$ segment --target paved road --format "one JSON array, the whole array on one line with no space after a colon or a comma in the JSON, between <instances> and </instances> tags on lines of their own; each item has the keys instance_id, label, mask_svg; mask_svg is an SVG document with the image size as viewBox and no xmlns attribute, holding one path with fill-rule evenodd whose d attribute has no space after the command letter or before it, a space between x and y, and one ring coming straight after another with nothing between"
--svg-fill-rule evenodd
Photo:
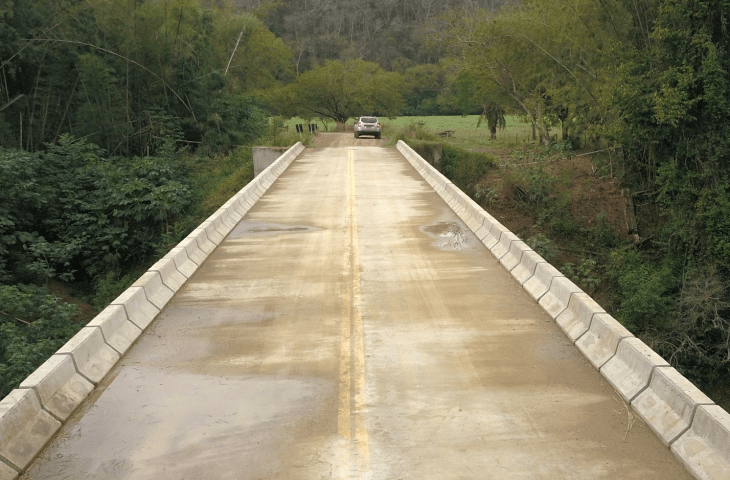
<instances>
[{"instance_id":1,"label":"paved road","mask_svg":"<svg viewBox=\"0 0 730 480\"><path fill-rule=\"evenodd\" d=\"M307 149L278 180L164 310L110 376L27 473L24 479L552 479L686 479L689 475L594 370L395 149L381 148L382 142L343 135L325 136L320 144L344 146Z\"/></svg>"}]
</instances>

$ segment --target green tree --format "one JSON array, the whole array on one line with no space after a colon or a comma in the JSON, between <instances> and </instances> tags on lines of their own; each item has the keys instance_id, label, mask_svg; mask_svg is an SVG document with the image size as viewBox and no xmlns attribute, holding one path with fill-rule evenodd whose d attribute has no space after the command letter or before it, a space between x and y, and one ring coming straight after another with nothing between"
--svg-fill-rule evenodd
<instances>
[{"instance_id":1,"label":"green tree","mask_svg":"<svg viewBox=\"0 0 730 480\"><path fill-rule=\"evenodd\" d=\"M393 72L387 72L373 63L360 60L351 60L347 62L335 61L326 62L323 66L302 74L295 82L277 92L272 100L277 109L287 116L300 116L304 118L320 117L331 119L343 125L349 119L365 114L372 114L392 117L400 113L404 106L403 95L403 83L401 75Z\"/></svg>"}]
</instances>

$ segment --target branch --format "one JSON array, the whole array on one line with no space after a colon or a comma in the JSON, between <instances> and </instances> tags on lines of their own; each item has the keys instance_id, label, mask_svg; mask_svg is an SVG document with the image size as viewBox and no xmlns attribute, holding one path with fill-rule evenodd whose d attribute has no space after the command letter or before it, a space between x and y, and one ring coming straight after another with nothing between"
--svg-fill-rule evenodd
<instances>
[{"instance_id":1,"label":"branch","mask_svg":"<svg viewBox=\"0 0 730 480\"><path fill-rule=\"evenodd\" d=\"M13 99L14 100L9 101L6 105L1 108L0 107L0 112L2 111L11 105L24 96L24 94L20 94Z\"/></svg>"},{"instance_id":2,"label":"branch","mask_svg":"<svg viewBox=\"0 0 730 480\"><path fill-rule=\"evenodd\" d=\"M243 34L245 30L245 26L244 26L240 33L238 37L232 53L229 59L227 66L225 70L224 77L226 76L236 51L238 47Z\"/></svg>"},{"instance_id":3,"label":"branch","mask_svg":"<svg viewBox=\"0 0 730 480\"><path fill-rule=\"evenodd\" d=\"M102 51L120 58L124 59L148 72L163 83L163 87L169 88L172 92L188 110L191 114L195 115L192 109L173 88L168 85L161 77L145 66L127 57L116 52L86 42L60 39L52 39L32 39L31 42L35 41L42 42L63 43L76 44L85 46Z\"/></svg>"}]
</instances>

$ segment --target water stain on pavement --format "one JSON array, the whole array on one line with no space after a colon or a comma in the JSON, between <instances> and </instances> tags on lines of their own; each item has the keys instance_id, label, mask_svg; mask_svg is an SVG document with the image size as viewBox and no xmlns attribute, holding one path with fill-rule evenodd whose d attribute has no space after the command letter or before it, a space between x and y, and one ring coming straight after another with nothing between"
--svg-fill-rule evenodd
<instances>
[{"instance_id":1,"label":"water stain on pavement","mask_svg":"<svg viewBox=\"0 0 730 480\"><path fill-rule=\"evenodd\" d=\"M432 245L442 250L449 251L456 251L473 248L473 242L470 241L471 232L459 223L453 222L440 222L435 224L425 226L420 228L421 231L436 239Z\"/></svg>"},{"instance_id":2,"label":"water stain on pavement","mask_svg":"<svg viewBox=\"0 0 730 480\"><path fill-rule=\"evenodd\" d=\"M261 222L243 220L229 233L228 238L235 238L257 236L264 236L277 235L291 233L300 233L311 232L321 230L321 228L307 225L287 225L275 223Z\"/></svg>"}]
</instances>

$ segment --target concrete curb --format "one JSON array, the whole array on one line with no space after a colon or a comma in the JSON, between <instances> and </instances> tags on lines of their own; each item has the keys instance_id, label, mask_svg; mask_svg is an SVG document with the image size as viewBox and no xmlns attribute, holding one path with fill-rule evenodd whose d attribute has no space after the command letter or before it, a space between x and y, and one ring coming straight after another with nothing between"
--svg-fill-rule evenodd
<instances>
[{"instance_id":1,"label":"concrete curb","mask_svg":"<svg viewBox=\"0 0 730 480\"><path fill-rule=\"evenodd\" d=\"M40 450L44 448L51 438L61 428L61 422L42 409L36 393L30 389L15 389L0 402L0 438L4 439L0 445L0 455L7 464L20 472L27 468Z\"/></svg>"},{"instance_id":2,"label":"concrete curb","mask_svg":"<svg viewBox=\"0 0 730 480\"><path fill-rule=\"evenodd\" d=\"M631 337L622 339L619 344L615 356L601 367L601 372L626 402L630 402L648 387L652 374L657 367L669 367L669 363L652 350L638 338Z\"/></svg>"},{"instance_id":3,"label":"concrete curb","mask_svg":"<svg viewBox=\"0 0 730 480\"><path fill-rule=\"evenodd\" d=\"M587 294L583 292L579 292L572 295L566 309L559 315L555 318L556 322L570 340L574 343L584 334L589 330L593 316L598 313L605 313L604 309Z\"/></svg>"},{"instance_id":4,"label":"concrete curb","mask_svg":"<svg viewBox=\"0 0 730 480\"><path fill-rule=\"evenodd\" d=\"M510 272L520 285L524 285L533 275L538 265L543 263L547 263L541 256L532 250L524 251L517 266L514 267Z\"/></svg>"},{"instance_id":5,"label":"concrete curb","mask_svg":"<svg viewBox=\"0 0 730 480\"><path fill-rule=\"evenodd\" d=\"M191 277L195 272L199 266L198 264L188 257L187 249L177 246L170 250L162 259L171 259L174 261L176 268L186 279Z\"/></svg>"},{"instance_id":6,"label":"concrete curb","mask_svg":"<svg viewBox=\"0 0 730 480\"><path fill-rule=\"evenodd\" d=\"M505 269L510 272L520 264L523 255L531 250L528 245L520 240L518 240L511 243L508 251L500 260L500 262Z\"/></svg>"},{"instance_id":7,"label":"concrete curb","mask_svg":"<svg viewBox=\"0 0 730 480\"><path fill-rule=\"evenodd\" d=\"M255 179L237 193L146 272L140 278L83 328L21 384L0 402L0 480L15 480L30 464L60 428L108 373L171 299L258 200L305 148L300 142L289 149Z\"/></svg>"},{"instance_id":8,"label":"concrete curb","mask_svg":"<svg viewBox=\"0 0 730 480\"><path fill-rule=\"evenodd\" d=\"M403 142L399 141L396 147L414 167L523 287L556 322L567 336L591 363L630 405L695 477L704 480L730 479L730 414L718 406L645 344L635 337L591 298L471 200L462 200L467 196Z\"/></svg>"},{"instance_id":9,"label":"concrete curb","mask_svg":"<svg viewBox=\"0 0 730 480\"><path fill-rule=\"evenodd\" d=\"M599 369L615 355L619 344L622 339L634 336L622 325L607 313L596 313L592 318L590 326L587 332L578 339L575 344L595 368Z\"/></svg>"},{"instance_id":10,"label":"concrete curb","mask_svg":"<svg viewBox=\"0 0 730 480\"><path fill-rule=\"evenodd\" d=\"M567 307L573 294L585 293L566 277L557 277L552 280L549 290L542 296L538 302L551 317L555 320Z\"/></svg>"},{"instance_id":11,"label":"concrete curb","mask_svg":"<svg viewBox=\"0 0 730 480\"><path fill-rule=\"evenodd\" d=\"M162 258L150 267L149 272L156 272L160 275L163 285L175 292L187 281L187 277L178 270L173 259L171 258Z\"/></svg>"},{"instance_id":12,"label":"concrete curb","mask_svg":"<svg viewBox=\"0 0 730 480\"><path fill-rule=\"evenodd\" d=\"M490 249L491 252L497 260L501 260L507 253L510 249L512 243L520 241L519 237L509 231L505 231L501 233L498 241Z\"/></svg>"},{"instance_id":13,"label":"concrete curb","mask_svg":"<svg viewBox=\"0 0 730 480\"><path fill-rule=\"evenodd\" d=\"M564 277L562 273L549 263L545 262L536 264L533 276L526 281L523 285L523 287L534 300L538 301L550 290L553 279Z\"/></svg>"},{"instance_id":14,"label":"concrete curb","mask_svg":"<svg viewBox=\"0 0 730 480\"><path fill-rule=\"evenodd\" d=\"M83 401L93 389L94 385L77 373L72 357L67 355L53 355L34 372L21 383L19 388L33 389L37 394L44 409L50 413L61 422L65 422L71 414Z\"/></svg>"},{"instance_id":15,"label":"concrete curb","mask_svg":"<svg viewBox=\"0 0 730 480\"><path fill-rule=\"evenodd\" d=\"M632 401L631 405L648 426L655 432L665 445L669 446L691 427L696 408L700 405L711 405L715 403L672 367L655 368L648 388L641 393Z\"/></svg>"},{"instance_id":16,"label":"concrete curb","mask_svg":"<svg viewBox=\"0 0 730 480\"><path fill-rule=\"evenodd\" d=\"M70 355L73 359L77 372L92 383L96 385L100 382L119 360L122 356L105 342L101 329L97 327L84 327L62 347L57 351L57 355L64 354Z\"/></svg>"},{"instance_id":17,"label":"concrete curb","mask_svg":"<svg viewBox=\"0 0 730 480\"><path fill-rule=\"evenodd\" d=\"M99 327L107 344L117 351L120 355L124 355L129 348L142 333L142 329L129 320L124 305L110 305L101 312L86 325L89 327Z\"/></svg>"},{"instance_id":18,"label":"concrete curb","mask_svg":"<svg viewBox=\"0 0 730 480\"><path fill-rule=\"evenodd\" d=\"M671 450L682 462L687 469L698 478L704 480L712 480L730 478L730 426L730 414L717 405L707 406L698 406L690 429L671 445Z\"/></svg>"}]
</instances>

